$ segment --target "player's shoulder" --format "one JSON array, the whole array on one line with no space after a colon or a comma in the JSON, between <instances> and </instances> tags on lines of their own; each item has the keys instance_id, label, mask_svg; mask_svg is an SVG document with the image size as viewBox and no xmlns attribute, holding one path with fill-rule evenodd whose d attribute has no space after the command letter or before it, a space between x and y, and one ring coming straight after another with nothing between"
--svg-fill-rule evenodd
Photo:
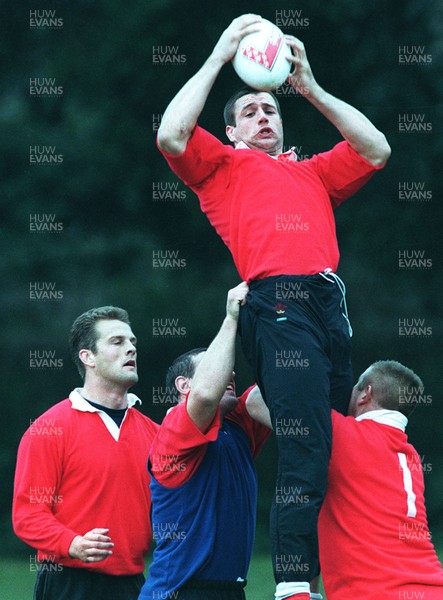
<instances>
[{"instance_id":1,"label":"player's shoulder","mask_svg":"<svg viewBox=\"0 0 443 600\"><path fill-rule=\"evenodd\" d=\"M188 141L187 146L201 146L210 148L215 146L216 147L223 151L230 152L228 153L234 152L234 148L229 144L227 144L222 141L216 136L201 126L197 124L193 131L191 136Z\"/></svg>"},{"instance_id":2,"label":"player's shoulder","mask_svg":"<svg viewBox=\"0 0 443 600\"><path fill-rule=\"evenodd\" d=\"M397 432L396 428L388 428L384 425L371 418L355 418L352 416L345 416L333 410L331 411L333 434L333 440L336 444L340 442L343 444L348 445L358 440L365 440L366 442L370 439L373 444L377 444L377 440L385 438L387 432L392 429L394 436L397 437Z\"/></svg>"},{"instance_id":3,"label":"player's shoulder","mask_svg":"<svg viewBox=\"0 0 443 600\"><path fill-rule=\"evenodd\" d=\"M351 418L354 422L356 420L351 417L346 416L339 412L333 409L331 411L331 417L333 425L334 426L342 426L346 424L347 422L351 422Z\"/></svg>"},{"instance_id":4,"label":"player's shoulder","mask_svg":"<svg viewBox=\"0 0 443 600\"><path fill-rule=\"evenodd\" d=\"M38 416L30 419L29 427L23 435L23 440L34 441L44 439L52 440L58 442L62 437L61 433L66 433L69 428L69 424L71 416L71 403L68 397L50 407Z\"/></svg>"},{"instance_id":5,"label":"player's shoulder","mask_svg":"<svg viewBox=\"0 0 443 600\"><path fill-rule=\"evenodd\" d=\"M346 416L332 409L331 414L333 433L333 437L335 441L340 439L345 441L356 432L358 431L358 427L359 423L354 417L350 416Z\"/></svg>"},{"instance_id":6,"label":"player's shoulder","mask_svg":"<svg viewBox=\"0 0 443 600\"><path fill-rule=\"evenodd\" d=\"M156 433L159 428L159 424L143 413L139 409L135 407L131 407L131 413L134 419L147 429L155 433Z\"/></svg>"},{"instance_id":7,"label":"player's shoulder","mask_svg":"<svg viewBox=\"0 0 443 600\"><path fill-rule=\"evenodd\" d=\"M71 413L71 402L69 398L65 398L65 399L56 403L51 406L38 417L35 421L39 421L50 418L63 419L68 419Z\"/></svg>"},{"instance_id":8,"label":"player's shoulder","mask_svg":"<svg viewBox=\"0 0 443 600\"><path fill-rule=\"evenodd\" d=\"M188 413L186 405L186 402L181 402L174 405L168 409L160 424L156 424L157 430L156 440L164 440L175 437L178 434L182 435L189 432L195 426Z\"/></svg>"},{"instance_id":9,"label":"player's shoulder","mask_svg":"<svg viewBox=\"0 0 443 600\"><path fill-rule=\"evenodd\" d=\"M159 427L162 433L168 431L174 434L179 431L189 433L196 429L196 425L189 414L187 406L187 400L176 404L170 408L168 410Z\"/></svg>"}]
</instances>

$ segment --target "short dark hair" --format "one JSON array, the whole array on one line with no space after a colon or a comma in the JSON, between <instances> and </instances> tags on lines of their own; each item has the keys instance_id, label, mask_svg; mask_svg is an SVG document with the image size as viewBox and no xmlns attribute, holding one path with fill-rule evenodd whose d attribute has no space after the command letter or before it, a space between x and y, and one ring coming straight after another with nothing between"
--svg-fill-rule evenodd
<instances>
[{"instance_id":1,"label":"short dark hair","mask_svg":"<svg viewBox=\"0 0 443 600\"><path fill-rule=\"evenodd\" d=\"M374 362L360 378L357 384L357 390L363 390L367 385L371 385L373 389L373 395L381 408L398 411L409 417L420 401L420 397L423 393L424 387L422 380L415 372L397 361L388 360Z\"/></svg>"},{"instance_id":2,"label":"short dark hair","mask_svg":"<svg viewBox=\"0 0 443 600\"><path fill-rule=\"evenodd\" d=\"M77 317L71 328L69 338L69 342L72 358L82 378L85 379L85 367L79 357L79 351L82 349L89 349L95 354L97 350L96 346L98 338L98 334L96 330L96 323L102 320L118 320L130 325L129 317L127 311L118 307L110 306L105 306L91 309Z\"/></svg>"},{"instance_id":3,"label":"short dark hair","mask_svg":"<svg viewBox=\"0 0 443 600\"><path fill-rule=\"evenodd\" d=\"M232 94L232 95L228 100L225 105L223 114L224 116L225 125L236 126L235 111L235 104L238 99L246 95L251 94L257 95L264 92L269 94L274 99L278 113L281 118L281 110L280 105L276 96L270 91L261 91L253 88L249 86L245 86Z\"/></svg>"},{"instance_id":4,"label":"short dark hair","mask_svg":"<svg viewBox=\"0 0 443 600\"><path fill-rule=\"evenodd\" d=\"M178 403L179 399L179 394L174 382L179 375L187 378L191 378L194 376L196 368L195 361L195 357L208 349L204 347L200 348L195 348L177 357L170 366L167 371L166 378L166 386L168 393L173 396Z\"/></svg>"}]
</instances>

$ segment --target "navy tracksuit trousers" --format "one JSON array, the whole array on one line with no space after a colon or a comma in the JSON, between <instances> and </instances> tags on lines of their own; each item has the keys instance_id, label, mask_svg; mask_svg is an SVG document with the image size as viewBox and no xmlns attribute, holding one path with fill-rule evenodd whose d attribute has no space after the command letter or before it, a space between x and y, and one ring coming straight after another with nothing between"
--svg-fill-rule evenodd
<instances>
[{"instance_id":1,"label":"navy tracksuit trousers","mask_svg":"<svg viewBox=\"0 0 443 600\"><path fill-rule=\"evenodd\" d=\"M253 371L270 413L278 448L278 465L276 486L270 524L274 575L277 583L285 581L309 581L319 573L317 526L318 515L326 492L328 462L330 457L332 433L330 407L346 414L353 384L350 335L348 323L342 313L343 294L334 279L327 280L321 274L305 276L282 275L251 282L246 304L241 309L239 326L243 349Z\"/></svg>"},{"instance_id":2,"label":"navy tracksuit trousers","mask_svg":"<svg viewBox=\"0 0 443 600\"><path fill-rule=\"evenodd\" d=\"M100 573L83 568L72 568L45 561L39 565L33 598L35 600L137 600L145 579L143 572L137 575L117 576Z\"/></svg>"}]
</instances>

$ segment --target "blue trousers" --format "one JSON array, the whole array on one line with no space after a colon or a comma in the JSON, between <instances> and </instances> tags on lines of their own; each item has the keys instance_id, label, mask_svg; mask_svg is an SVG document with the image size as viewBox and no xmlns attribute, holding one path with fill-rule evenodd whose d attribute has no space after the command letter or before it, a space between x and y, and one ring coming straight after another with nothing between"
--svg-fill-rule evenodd
<instances>
[{"instance_id":1,"label":"blue trousers","mask_svg":"<svg viewBox=\"0 0 443 600\"><path fill-rule=\"evenodd\" d=\"M270 521L273 568L276 582L289 581L311 581L319 572L317 525L318 515L326 492L328 463L330 456L332 432L330 407L346 414L353 384L349 325L342 312L343 295L334 279L326 280L322 275L302 276L282 275L252 282L245 306L241 309L239 327L244 352L254 372L255 377L270 412L278 450L277 480Z\"/></svg>"}]
</instances>

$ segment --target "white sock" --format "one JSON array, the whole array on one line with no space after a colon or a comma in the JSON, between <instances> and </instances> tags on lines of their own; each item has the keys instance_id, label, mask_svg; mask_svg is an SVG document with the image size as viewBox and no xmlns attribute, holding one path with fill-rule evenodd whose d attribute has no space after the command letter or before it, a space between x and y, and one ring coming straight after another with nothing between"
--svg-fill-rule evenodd
<instances>
[{"instance_id":1,"label":"white sock","mask_svg":"<svg viewBox=\"0 0 443 600\"><path fill-rule=\"evenodd\" d=\"M301 593L310 593L310 586L308 582L282 582L277 585L275 596L275 600L283 600L289 597L294 594Z\"/></svg>"}]
</instances>

